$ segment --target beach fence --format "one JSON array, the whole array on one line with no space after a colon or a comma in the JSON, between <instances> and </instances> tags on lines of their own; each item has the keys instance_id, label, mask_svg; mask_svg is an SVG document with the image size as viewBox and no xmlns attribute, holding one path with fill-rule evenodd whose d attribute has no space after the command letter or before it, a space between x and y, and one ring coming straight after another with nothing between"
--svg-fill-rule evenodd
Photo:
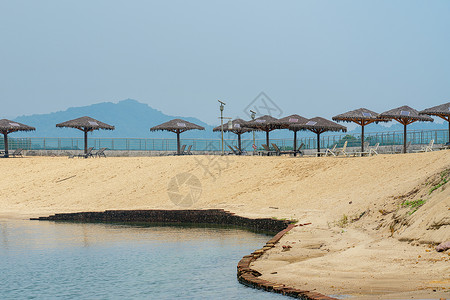
<instances>
[{"instance_id":1,"label":"beach fence","mask_svg":"<svg viewBox=\"0 0 450 300\"><path fill-rule=\"evenodd\" d=\"M88 141L88 147L93 147L99 149L104 147L111 151L117 150L122 151L177 151L177 143L176 139L164 138L90 138ZM26 138L12 138L8 138L10 150L21 148L25 150L57 150L61 151L80 150L84 149L84 142L83 138L59 138L55 137L45 138L34 137ZM444 144L449 141L448 130L412 130L407 133L407 139L414 145L426 145L433 139L436 144ZM403 144L403 132L399 131L393 131L391 132L377 132L365 134L365 142L372 146L378 143L382 146L394 146ZM347 141L348 147L359 147L361 144L361 138L360 134L344 134L326 135L321 136L321 148L333 147L336 143L339 148ZM192 145L192 151L215 152L219 153L221 150L221 139L181 139L182 144ZM313 149L317 148L317 141L315 136L308 137L299 137L297 140L297 147L303 142L304 146L303 149ZM287 138L285 139L271 139L270 142L276 144L283 150L291 150L293 147L293 138ZM253 143L253 139L242 139L242 148L246 151L253 151L252 147ZM229 151L226 145L237 146L237 139L225 139L225 150ZM257 148L261 150L263 149L261 145L266 143L265 139L256 139L255 143ZM3 140L0 140L0 149L4 149Z\"/></svg>"}]
</instances>

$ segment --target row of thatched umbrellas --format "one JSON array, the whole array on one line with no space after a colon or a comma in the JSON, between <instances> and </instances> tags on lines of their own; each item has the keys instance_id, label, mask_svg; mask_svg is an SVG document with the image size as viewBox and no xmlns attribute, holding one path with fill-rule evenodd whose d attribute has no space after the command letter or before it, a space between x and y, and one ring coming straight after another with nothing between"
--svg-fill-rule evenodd
<instances>
[{"instance_id":1,"label":"row of thatched umbrellas","mask_svg":"<svg viewBox=\"0 0 450 300\"><path fill-rule=\"evenodd\" d=\"M294 150L297 149L297 132L301 130L308 130L317 134L317 149L320 153L320 134L329 131L341 131L346 132L346 127L336 123L320 117L308 119L298 115L293 115L279 119L266 115L250 121L246 121L239 119L231 121L231 129L227 126L219 126L213 129L213 131L219 131L223 130L235 133L238 137L238 146L241 150L241 134L254 130L266 132L266 142L269 146L269 132L278 129L288 129L294 132ZM349 122L354 122L362 127L361 142L361 151L364 151L364 127L368 124L395 120L404 125L404 145L403 152L406 153L406 141L407 125L419 121L434 121L429 115L437 116L443 119L449 123L449 143L450 141L450 102L442 105L429 108L419 112L408 106L403 106L378 114L368 109L362 108L344 113L331 118L336 121ZM76 119L57 124L56 127L66 127L79 129L84 132L84 151L87 152L87 134L92 131L102 129L114 131L115 127L89 117L82 117ZM177 153L180 154L180 134L188 130L203 130L206 128L181 119L175 119L151 128L150 131L170 131L177 134ZM20 131L32 131L36 128L13 121L2 119L0 122L0 133L4 134L5 157L8 157L8 144L7 135L13 132Z\"/></svg>"}]
</instances>

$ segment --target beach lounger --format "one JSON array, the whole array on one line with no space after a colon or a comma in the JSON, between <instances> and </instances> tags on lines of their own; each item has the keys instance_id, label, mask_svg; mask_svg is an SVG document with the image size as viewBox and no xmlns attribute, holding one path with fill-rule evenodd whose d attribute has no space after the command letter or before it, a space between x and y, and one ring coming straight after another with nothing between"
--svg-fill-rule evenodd
<instances>
[{"instance_id":1,"label":"beach lounger","mask_svg":"<svg viewBox=\"0 0 450 300\"><path fill-rule=\"evenodd\" d=\"M393 153L395 154L399 154L403 153L403 145L399 146L401 147L393 146ZM408 143L407 141L406 148L406 152L408 152L408 150L411 145L411 141L409 141Z\"/></svg>"},{"instance_id":2,"label":"beach lounger","mask_svg":"<svg viewBox=\"0 0 450 300\"><path fill-rule=\"evenodd\" d=\"M419 150L415 150L414 152L432 152L433 150L434 143L434 139L433 139L431 140L430 140L429 144L423 147Z\"/></svg>"},{"instance_id":3,"label":"beach lounger","mask_svg":"<svg viewBox=\"0 0 450 300\"><path fill-rule=\"evenodd\" d=\"M365 149L367 149L366 151L360 152L362 151L357 152L353 152L353 154L359 156L363 156L367 155L369 156L374 155L378 155L378 151L379 143L378 143L372 148L369 147L369 143L368 142L366 146L365 144Z\"/></svg>"},{"instance_id":4,"label":"beach lounger","mask_svg":"<svg viewBox=\"0 0 450 300\"><path fill-rule=\"evenodd\" d=\"M185 153L187 155L193 155L192 151L191 153L192 145L189 145L188 148Z\"/></svg>"},{"instance_id":5,"label":"beach lounger","mask_svg":"<svg viewBox=\"0 0 450 300\"><path fill-rule=\"evenodd\" d=\"M233 147L237 153L238 155L242 155L243 153L237 146L233 145Z\"/></svg>"},{"instance_id":6,"label":"beach lounger","mask_svg":"<svg viewBox=\"0 0 450 300\"><path fill-rule=\"evenodd\" d=\"M330 149L331 148L327 148L325 152L325 156L326 156L330 155L337 156L336 151L337 144L336 144Z\"/></svg>"},{"instance_id":7,"label":"beach lounger","mask_svg":"<svg viewBox=\"0 0 450 300\"><path fill-rule=\"evenodd\" d=\"M235 148L239 155L246 155L246 151L244 151L240 150L237 146L232 146Z\"/></svg>"},{"instance_id":8,"label":"beach lounger","mask_svg":"<svg viewBox=\"0 0 450 300\"><path fill-rule=\"evenodd\" d=\"M183 155L185 152L186 145L182 145L180 149L180 154L179 155ZM176 151L173 155L178 155L178 151L177 153Z\"/></svg>"},{"instance_id":9,"label":"beach lounger","mask_svg":"<svg viewBox=\"0 0 450 300\"><path fill-rule=\"evenodd\" d=\"M21 148L16 149L13 153L11 153L8 155L14 157L20 156L23 157L22 153L23 149Z\"/></svg>"},{"instance_id":10,"label":"beach lounger","mask_svg":"<svg viewBox=\"0 0 450 300\"><path fill-rule=\"evenodd\" d=\"M315 152L315 156L319 157L320 156L329 156L327 155L337 156L337 154L336 150L337 144L336 144L331 148L332 149L328 148L324 151L319 152Z\"/></svg>"},{"instance_id":11,"label":"beach lounger","mask_svg":"<svg viewBox=\"0 0 450 300\"><path fill-rule=\"evenodd\" d=\"M268 155L268 156L272 154L276 154L276 151L271 150L266 144L262 144L263 149L264 147L265 153L263 153Z\"/></svg>"},{"instance_id":12,"label":"beach lounger","mask_svg":"<svg viewBox=\"0 0 450 300\"><path fill-rule=\"evenodd\" d=\"M228 154L240 155L239 154L234 148L233 148L229 145L226 146L232 151Z\"/></svg>"},{"instance_id":13,"label":"beach lounger","mask_svg":"<svg viewBox=\"0 0 450 300\"><path fill-rule=\"evenodd\" d=\"M101 148L100 150L93 154L93 156L97 157L101 157L102 156L106 158L106 156L104 152L107 148L105 147L106 148Z\"/></svg>"},{"instance_id":14,"label":"beach lounger","mask_svg":"<svg viewBox=\"0 0 450 300\"><path fill-rule=\"evenodd\" d=\"M347 147L348 141L345 141L345 142L342 148L337 150L336 153L336 155L341 155L341 154L347 157L350 156L351 153L347 152Z\"/></svg>"},{"instance_id":15,"label":"beach lounger","mask_svg":"<svg viewBox=\"0 0 450 300\"><path fill-rule=\"evenodd\" d=\"M301 149L305 146L304 143L301 143L301 144L296 151L297 152L293 154L296 155L296 153L299 153L302 157L304 154L304 153Z\"/></svg>"},{"instance_id":16,"label":"beach lounger","mask_svg":"<svg viewBox=\"0 0 450 300\"><path fill-rule=\"evenodd\" d=\"M19 156L23 157L22 153L23 149L21 148L16 149L14 152L9 152L8 155L10 157L15 157ZM3 155L3 157L6 155L5 150L1 150L0 153L0 155Z\"/></svg>"},{"instance_id":17,"label":"beach lounger","mask_svg":"<svg viewBox=\"0 0 450 300\"><path fill-rule=\"evenodd\" d=\"M372 148L369 149L369 156L374 155L378 155L378 150L380 143L376 143L376 145Z\"/></svg>"},{"instance_id":18,"label":"beach lounger","mask_svg":"<svg viewBox=\"0 0 450 300\"><path fill-rule=\"evenodd\" d=\"M450 149L450 142L447 143L443 145L443 146L438 149L440 150L446 150Z\"/></svg>"},{"instance_id":19,"label":"beach lounger","mask_svg":"<svg viewBox=\"0 0 450 300\"><path fill-rule=\"evenodd\" d=\"M93 152L94 147L91 147L87 149L87 153L79 154L77 157L81 158L82 157L86 158L91 157L93 157L92 150Z\"/></svg>"},{"instance_id":20,"label":"beach lounger","mask_svg":"<svg viewBox=\"0 0 450 300\"><path fill-rule=\"evenodd\" d=\"M291 154L294 152L292 151L281 151L278 146L274 143L271 143L273 147L275 150L277 156L279 156L283 154Z\"/></svg>"}]
</instances>

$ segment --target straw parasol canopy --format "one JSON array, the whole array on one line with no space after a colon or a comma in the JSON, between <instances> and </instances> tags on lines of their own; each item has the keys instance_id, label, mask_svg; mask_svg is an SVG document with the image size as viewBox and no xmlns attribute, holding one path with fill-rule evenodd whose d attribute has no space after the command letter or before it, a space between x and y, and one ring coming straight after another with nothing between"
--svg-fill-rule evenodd
<instances>
[{"instance_id":1,"label":"straw parasol canopy","mask_svg":"<svg viewBox=\"0 0 450 300\"><path fill-rule=\"evenodd\" d=\"M419 114L424 115L434 115L439 117L443 119L448 122L449 128L449 144L450 142L450 102L437 106L432 107L419 112Z\"/></svg>"},{"instance_id":2,"label":"straw parasol canopy","mask_svg":"<svg viewBox=\"0 0 450 300\"><path fill-rule=\"evenodd\" d=\"M177 134L177 154L180 155L180 134L183 132L190 130L205 130L205 128L201 126L195 124L181 119L174 119L151 128L150 127L150 131L169 131L173 132Z\"/></svg>"},{"instance_id":3,"label":"straw parasol canopy","mask_svg":"<svg viewBox=\"0 0 450 300\"><path fill-rule=\"evenodd\" d=\"M393 119L404 125L404 142L403 153L406 153L407 129L407 125L408 125L417 121L429 121L433 122L433 120L430 116L420 115L418 111L408 106L402 106L397 108L384 112L379 115L381 117L385 117Z\"/></svg>"},{"instance_id":4,"label":"straw parasol canopy","mask_svg":"<svg viewBox=\"0 0 450 300\"><path fill-rule=\"evenodd\" d=\"M242 151L241 144L241 136L242 134L253 130L245 126L246 123L247 122L241 119L236 119L231 121L232 123L231 130L226 123L223 127L223 131L226 131L231 132L237 135L238 137L238 146L241 151ZM218 126L213 129L213 132L218 132L222 131L222 126Z\"/></svg>"},{"instance_id":5,"label":"straw parasol canopy","mask_svg":"<svg viewBox=\"0 0 450 300\"><path fill-rule=\"evenodd\" d=\"M353 122L361 126L361 152L364 152L364 127L369 124L374 123L383 122L387 122L391 120L389 118L385 118L379 117L379 114L365 108L361 108L356 110L351 111L335 116L332 118L334 121Z\"/></svg>"},{"instance_id":6,"label":"straw parasol canopy","mask_svg":"<svg viewBox=\"0 0 450 300\"><path fill-rule=\"evenodd\" d=\"M80 130L84 132L84 152L86 155L87 151L87 136L88 132L92 132L92 131L101 129L108 130L113 130L116 128L115 127L99 121L90 117L85 116L79 118L67 121L62 123L56 124L56 127L60 127L60 128L64 127L75 128Z\"/></svg>"},{"instance_id":7,"label":"straw parasol canopy","mask_svg":"<svg viewBox=\"0 0 450 300\"><path fill-rule=\"evenodd\" d=\"M18 131L34 131L35 129L36 128L27 125L5 119L1 119L3 120L0 120L0 131L4 136L4 143L5 153L4 157L9 157L8 146L8 141L7 137L9 133L10 133Z\"/></svg>"},{"instance_id":8,"label":"straw parasol canopy","mask_svg":"<svg viewBox=\"0 0 450 300\"><path fill-rule=\"evenodd\" d=\"M320 152L320 134L328 131L332 131L336 132L341 131L346 132L347 128L346 127L321 117L316 117L311 119L305 124L301 124L293 125L289 126L293 129L304 130L309 130L312 132L316 133L317 137L317 151Z\"/></svg>"},{"instance_id":9,"label":"straw parasol canopy","mask_svg":"<svg viewBox=\"0 0 450 300\"><path fill-rule=\"evenodd\" d=\"M277 129L288 129L294 132L294 138L293 145L294 157L297 153L297 131L302 130L299 128L294 128L290 126L293 125L305 125L309 120L299 115L295 114L285 117L273 122L273 127Z\"/></svg>"},{"instance_id":10,"label":"straw parasol canopy","mask_svg":"<svg viewBox=\"0 0 450 300\"><path fill-rule=\"evenodd\" d=\"M268 147L269 145L269 132L273 130L278 129L274 126L274 122L278 120L277 119L273 117L268 115L265 115L260 117L253 120L249 121L245 124L247 127L263 131L267 132L266 133L266 141Z\"/></svg>"}]
</instances>

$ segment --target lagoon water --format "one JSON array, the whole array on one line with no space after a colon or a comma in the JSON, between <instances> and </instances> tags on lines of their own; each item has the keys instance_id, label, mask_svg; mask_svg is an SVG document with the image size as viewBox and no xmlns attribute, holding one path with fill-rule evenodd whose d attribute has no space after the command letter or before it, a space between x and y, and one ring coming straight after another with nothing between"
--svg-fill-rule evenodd
<instances>
[{"instance_id":1,"label":"lagoon water","mask_svg":"<svg viewBox=\"0 0 450 300\"><path fill-rule=\"evenodd\" d=\"M59 223L22 220L2 219L0 223L0 298L9 299L145 299L286 299L282 296L246 287L238 283L236 276L236 265L242 257L263 246L271 237L238 229L215 228L151 227L105 224Z\"/></svg>"}]
</instances>

